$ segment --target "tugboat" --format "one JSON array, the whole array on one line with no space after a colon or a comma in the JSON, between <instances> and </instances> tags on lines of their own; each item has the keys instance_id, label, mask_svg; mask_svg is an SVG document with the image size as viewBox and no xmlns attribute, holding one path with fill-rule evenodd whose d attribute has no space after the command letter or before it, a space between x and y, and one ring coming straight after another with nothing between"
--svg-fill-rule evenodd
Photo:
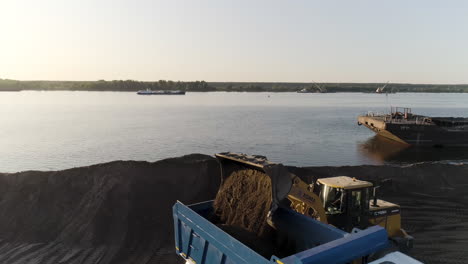
<instances>
[{"instance_id":1,"label":"tugboat","mask_svg":"<svg viewBox=\"0 0 468 264\"><path fill-rule=\"evenodd\" d=\"M153 90L155 91L148 89L144 90L140 90L136 93L139 95L185 95L185 91L177 90Z\"/></svg>"},{"instance_id":2,"label":"tugboat","mask_svg":"<svg viewBox=\"0 0 468 264\"><path fill-rule=\"evenodd\" d=\"M390 114L381 114L370 112L365 115L358 117L358 125L363 125L380 135L398 142L409 145L424 146L431 146L440 147L445 146L450 147L455 146L468 147L468 118L456 117L432 117L413 114L411 108L392 107Z\"/></svg>"}]
</instances>

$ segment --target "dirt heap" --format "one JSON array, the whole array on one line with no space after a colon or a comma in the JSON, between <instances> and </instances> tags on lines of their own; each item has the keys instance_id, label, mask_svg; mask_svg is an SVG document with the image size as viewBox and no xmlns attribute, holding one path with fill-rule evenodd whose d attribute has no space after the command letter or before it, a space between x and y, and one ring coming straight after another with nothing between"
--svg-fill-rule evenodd
<instances>
[{"instance_id":1,"label":"dirt heap","mask_svg":"<svg viewBox=\"0 0 468 264\"><path fill-rule=\"evenodd\" d=\"M174 253L172 206L177 199L187 204L213 199L217 193L220 180L219 166L214 158L204 155L189 155L183 157L164 160L153 163L129 161L119 161L60 171L31 171L0 175L0 263L13 264L115 264L131 263L140 264L163 263L168 264L183 263L182 259ZM392 179L379 189L380 198L402 205L402 226L415 237L415 248L409 253L426 264L459 263L468 263L468 197L466 189L468 185L468 164L423 163L404 166L288 167L288 169L309 183L320 177L346 175L379 183L386 179ZM262 230L262 221L252 221L247 214L246 218L240 217L224 218L247 228ZM269 201L261 196L264 192L255 198L265 205L258 211L267 212ZM268 183L261 182L246 183L246 187L264 188ZM238 227L223 225L227 232L242 233ZM250 232L243 235L255 244L258 236ZM238 197L233 197L223 202L230 209ZM238 205L248 211L251 206L247 203ZM256 190L250 190L246 192L252 194ZM247 194L243 187L242 195Z\"/></svg>"},{"instance_id":2,"label":"dirt heap","mask_svg":"<svg viewBox=\"0 0 468 264\"><path fill-rule=\"evenodd\" d=\"M213 199L219 187L219 167L215 159L209 156L196 154L152 163L129 161L120 161L60 171L52 171L46 172L32 171L10 174L0 174L0 263L17 264L35 263L39 264L72 263L95 264L122 263L184 263L175 253L172 214L172 205L178 200L188 204Z\"/></svg>"}]
</instances>

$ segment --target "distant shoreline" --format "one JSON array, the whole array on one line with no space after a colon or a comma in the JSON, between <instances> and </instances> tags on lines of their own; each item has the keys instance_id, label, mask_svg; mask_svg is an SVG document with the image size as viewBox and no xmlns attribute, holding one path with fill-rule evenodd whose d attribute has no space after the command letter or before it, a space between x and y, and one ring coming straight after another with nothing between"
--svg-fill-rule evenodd
<instances>
[{"instance_id":1,"label":"distant shoreline","mask_svg":"<svg viewBox=\"0 0 468 264\"><path fill-rule=\"evenodd\" d=\"M36 90L38 89L30 90L0 90L0 94L3 92L26 92L30 91L37 92L114 92L131 93L135 93L138 91L126 90L62 90L58 89L44 90ZM279 93L277 94L286 93L298 93L294 91L234 91L217 90L213 91L186 91L192 93L248 93ZM383 93L381 94L413 93L432 93L436 94L437 93L441 94L448 93L452 94L461 93L468 93L468 91L461 91L463 92L455 91L438 91L440 92L432 91L399 91L401 92ZM322 94L352 93L373 94L379 94L374 92L352 91L338 91L334 92L325 92ZM304 94L321 94L318 92L311 92L309 93L301 93Z\"/></svg>"},{"instance_id":2,"label":"distant shoreline","mask_svg":"<svg viewBox=\"0 0 468 264\"><path fill-rule=\"evenodd\" d=\"M16 80L0 79L0 91L97 91L134 92L147 89L156 90L180 90L188 92L212 92L216 91L225 92L296 92L304 89L311 93L319 92L318 84L327 93L353 92L354 93L375 93L375 90L383 85L383 83L317 83L267 82L215 82L195 81L191 82L169 81L162 80L153 82L146 82L130 80L98 81L20 81ZM383 93L400 93L404 92L421 93L468 93L468 84L416 84L390 83L385 89Z\"/></svg>"}]
</instances>

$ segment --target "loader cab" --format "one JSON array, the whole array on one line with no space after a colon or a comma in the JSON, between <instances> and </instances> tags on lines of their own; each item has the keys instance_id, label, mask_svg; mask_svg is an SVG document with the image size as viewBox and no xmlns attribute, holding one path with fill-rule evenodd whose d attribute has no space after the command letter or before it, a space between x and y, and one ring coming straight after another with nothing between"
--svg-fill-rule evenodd
<instances>
[{"instance_id":1,"label":"loader cab","mask_svg":"<svg viewBox=\"0 0 468 264\"><path fill-rule=\"evenodd\" d=\"M366 228L369 223L368 219L369 213L369 204L370 190L373 186L373 184L369 182L360 180L346 176L337 176L339 177L324 178L318 179L317 183L319 191L319 195L323 203L323 206L327 215L328 222L333 225L348 232L349 232L355 227L362 228Z\"/></svg>"}]
</instances>

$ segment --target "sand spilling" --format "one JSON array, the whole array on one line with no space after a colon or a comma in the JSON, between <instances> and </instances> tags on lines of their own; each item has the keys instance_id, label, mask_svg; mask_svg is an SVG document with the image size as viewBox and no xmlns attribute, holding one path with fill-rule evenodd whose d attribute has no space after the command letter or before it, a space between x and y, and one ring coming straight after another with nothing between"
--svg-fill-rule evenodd
<instances>
[{"instance_id":1,"label":"sand spilling","mask_svg":"<svg viewBox=\"0 0 468 264\"><path fill-rule=\"evenodd\" d=\"M272 200L271 180L265 173L251 169L241 169L231 173L231 175L224 180L216 196L214 203L214 210L220 221L219 226L232 236L268 259L273 255L279 256L276 243L277 241L274 229L269 226L267 222L267 216L271 208Z\"/></svg>"},{"instance_id":2,"label":"sand spilling","mask_svg":"<svg viewBox=\"0 0 468 264\"><path fill-rule=\"evenodd\" d=\"M260 237L270 230L266 221L267 215L271 207L272 202L271 179L264 173L250 169L244 169L232 173L223 183L217 195L214 203L215 211L223 224L239 227L247 231L255 233Z\"/></svg>"}]
</instances>

